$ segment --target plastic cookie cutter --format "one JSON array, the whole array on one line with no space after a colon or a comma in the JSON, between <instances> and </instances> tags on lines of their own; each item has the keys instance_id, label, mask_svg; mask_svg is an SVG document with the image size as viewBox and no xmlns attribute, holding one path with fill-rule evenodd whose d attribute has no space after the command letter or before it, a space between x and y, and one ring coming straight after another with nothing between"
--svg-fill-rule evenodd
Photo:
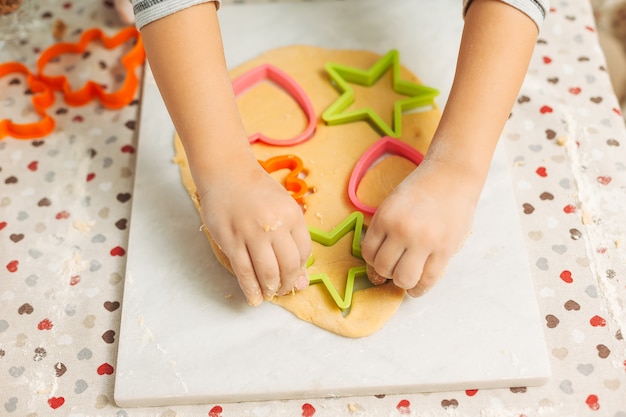
<instances>
[{"instance_id":1,"label":"plastic cookie cutter","mask_svg":"<svg viewBox=\"0 0 626 417\"><path fill-rule=\"evenodd\" d=\"M264 161L258 161L261 166L269 173L271 173L283 169L287 169L290 171L286 176L283 184L284 188L290 192L292 197L300 204L303 202L303 197L308 191L308 184L298 176L302 173L306 173L301 159L295 155L288 154L276 156Z\"/></svg>"},{"instance_id":2,"label":"plastic cookie cutter","mask_svg":"<svg viewBox=\"0 0 626 417\"><path fill-rule=\"evenodd\" d=\"M354 231L352 242L352 248L351 252L353 256L362 259L361 250L361 240L364 218L363 214L359 212L354 212L329 232L325 232L311 226L308 227L312 240L325 246L332 246L351 231ZM330 278L326 273L317 273L310 276L310 284L323 284L330 295L339 308L344 311L350 308L353 296L355 280L367 276L365 264L348 269L345 291L342 299ZM307 264L308 268L314 261L312 256Z\"/></svg>"},{"instance_id":3,"label":"plastic cookie cutter","mask_svg":"<svg viewBox=\"0 0 626 417\"><path fill-rule=\"evenodd\" d=\"M6 136L10 136L19 139L32 139L44 137L52 132L55 127L55 122L53 118L46 113L46 109L52 105L55 101L53 92L30 72L27 67L20 63L16 62L9 62L0 65L0 78L4 77L11 74L21 74L26 75L26 82L31 93L33 93L31 101L37 114L42 117L39 121L32 123L15 123L9 119L0 119L0 140Z\"/></svg>"},{"instance_id":4,"label":"plastic cookie cutter","mask_svg":"<svg viewBox=\"0 0 626 417\"><path fill-rule=\"evenodd\" d=\"M134 27L128 27L121 30L112 37L108 37L99 29L90 29L84 32L77 43L57 43L43 51L37 62L38 77L54 90L63 92L65 101L68 105L77 106L84 105L96 98L106 107L110 109L119 109L129 104L133 99L139 83L138 77L135 70L138 66L142 65L145 59L145 53L139 32ZM56 76L48 76L44 74L44 69L48 63L63 54L83 54L90 43L99 40L106 49L113 49L133 39L137 39L134 45L120 60L126 71L126 76L123 84L116 92L107 93L104 87L95 82L90 80L77 90L72 90L69 82L64 75Z\"/></svg>"},{"instance_id":5,"label":"plastic cookie cutter","mask_svg":"<svg viewBox=\"0 0 626 417\"><path fill-rule=\"evenodd\" d=\"M285 91L296 101L303 111L308 121L307 125L301 133L290 139L277 139L269 137L260 132L255 133L249 136L249 143L261 142L274 146L290 146L298 144L311 138L315 132L316 118L315 112L312 104L307 94L297 82L283 71L276 67L270 64L263 64L254 68L235 79L232 83L233 89L236 96L241 95L258 83L265 80L269 80L277 85Z\"/></svg>"},{"instance_id":6,"label":"plastic cookie cutter","mask_svg":"<svg viewBox=\"0 0 626 417\"><path fill-rule=\"evenodd\" d=\"M357 189L361 181L369 169L381 158L386 154L391 154L400 156L405 158L417 165L421 163L424 157L420 152L407 144L397 139L387 136L385 136L373 144L358 160L350 176L348 186L348 196L353 205L362 212L370 215L375 213L376 208L372 207L361 202L357 195Z\"/></svg>"},{"instance_id":7,"label":"plastic cookie cutter","mask_svg":"<svg viewBox=\"0 0 626 417\"><path fill-rule=\"evenodd\" d=\"M364 70L334 63L326 63L326 69L332 81L342 93L339 98L328 107L322 115L322 119L329 125L334 125L364 120L369 120L385 135L397 138L401 136L401 118L403 112L420 107L434 104L434 99L439 93L437 89L400 79L400 68L399 54L397 50L391 50L368 69ZM393 90L398 93L409 97L395 101L393 115L393 126L389 126L372 108L367 107L354 110L347 110L349 106L355 102L354 90L350 87L349 83L370 87L376 83L390 67L392 69L393 85Z\"/></svg>"}]
</instances>

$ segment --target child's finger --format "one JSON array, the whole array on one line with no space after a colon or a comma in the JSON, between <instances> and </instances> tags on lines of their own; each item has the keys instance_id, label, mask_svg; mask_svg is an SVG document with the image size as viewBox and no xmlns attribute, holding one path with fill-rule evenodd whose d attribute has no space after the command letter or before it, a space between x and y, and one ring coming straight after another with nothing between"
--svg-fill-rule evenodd
<instances>
[{"instance_id":1,"label":"child's finger","mask_svg":"<svg viewBox=\"0 0 626 417\"><path fill-rule=\"evenodd\" d=\"M404 245L387 237L382 243L376 254L373 264L372 264L376 272L380 275L387 278L391 278L394 276L394 272L399 261L402 257L406 249Z\"/></svg>"},{"instance_id":2,"label":"child's finger","mask_svg":"<svg viewBox=\"0 0 626 417\"><path fill-rule=\"evenodd\" d=\"M375 225L375 217L372 221L372 223L366 232L361 245L362 254L363 258L368 264L373 265L379 249L382 245L386 237L384 233L379 233Z\"/></svg>"},{"instance_id":3,"label":"child's finger","mask_svg":"<svg viewBox=\"0 0 626 417\"><path fill-rule=\"evenodd\" d=\"M312 252L312 241L309 230L303 221L299 227L295 227L291 232L292 237L298 249L300 260L300 266L302 269L306 268L306 264Z\"/></svg>"},{"instance_id":4,"label":"child's finger","mask_svg":"<svg viewBox=\"0 0 626 417\"><path fill-rule=\"evenodd\" d=\"M397 264L393 274L393 280L395 285L408 290L414 288L418 283L423 275L424 267L429 255L429 251L419 248L405 251Z\"/></svg>"},{"instance_id":5,"label":"child's finger","mask_svg":"<svg viewBox=\"0 0 626 417\"><path fill-rule=\"evenodd\" d=\"M408 294L413 297L418 297L423 295L429 291L443 276L445 273L449 258L445 256L432 254L427 260L424 266L420 279L415 286L407 291Z\"/></svg>"},{"instance_id":6,"label":"child's finger","mask_svg":"<svg viewBox=\"0 0 626 417\"><path fill-rule=\"evenodd\" d=\"M302 274L300 262L300 257L298 249L290 234L285 236L283 235L274 240L272 246L278 263L280 278L279 287L277 290L277 295L284 295L293 290L298 279Z\"/></svg>"},{"instance_id":7,"label":"child's finger","mask_svg":"<svg viewBox=\"0 0 626 417\"><path fill-rule=\"evenodd\" d=\"M262 291L256 276L254 268L247 250L244 245L243 249L229 256L231 266L241 288L248 303L252 306L258 306L263 302Z\"/></svg>"},{"instance_id":8,"label":"child's finger","mask_svg":"<svg viewBox=\"0 0 626 417\"><path fill-rule=\"evenodd\" d=\"M374 267L369 264L366 264L366 271L368 278L373 285L380 285L386 282L387 282L388 278L386 278L380 275L375 271Z\"/></svg>"},{"instance_id":9,"label":"child's finger","mask_svg":"<svg viewBox=\"0 0 626 417\"><path fill-rule=\"evenodd\" d=\"M280 272L277 258L273 248L269 240L267 241L263 240L262 242L256 242L248 246L249 257L252 263L255 275L260 286L264 300L271 300L276 294L281 284L280 277Z\"/></svg>"}]
</instances>

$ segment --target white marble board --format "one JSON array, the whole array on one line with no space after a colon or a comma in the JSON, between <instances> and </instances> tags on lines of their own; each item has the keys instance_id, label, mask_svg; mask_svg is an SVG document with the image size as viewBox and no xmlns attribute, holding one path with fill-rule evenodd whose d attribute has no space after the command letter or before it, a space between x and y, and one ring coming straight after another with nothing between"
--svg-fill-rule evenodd
<instances>
[{"instance_id":1,"label":"white marble board","mask_svg":"<svg viewBox=\"0 0 626 417\"><path fill-rule=\"evenodd\" d=\"M395 316L377 334L361 339L345 339L299 320L278 306L265 304L255 309L247 306L234 279L217 263L203 234L199 231L200 221L181 183L176 165L172 163L174 130L148 70L143 93L138 152L114 398L123 407L321 397L537 385L545 382L550 374L543 332L519 220L520 211L512 190L504 148L499 145L477 212L473 233L449 266L446 277L428 294L420 299L406 299ZM402 62L427 84L441 89L440 106L445 102L451 81L462 22L459 0L421 2L394 0L393 5L377 0L225 6L220 11L229 66L235 66L271 48L292 44L309 44L332 48L368 49L383 54L391 48L399 49Z\"/></svg>"}]
</instances>

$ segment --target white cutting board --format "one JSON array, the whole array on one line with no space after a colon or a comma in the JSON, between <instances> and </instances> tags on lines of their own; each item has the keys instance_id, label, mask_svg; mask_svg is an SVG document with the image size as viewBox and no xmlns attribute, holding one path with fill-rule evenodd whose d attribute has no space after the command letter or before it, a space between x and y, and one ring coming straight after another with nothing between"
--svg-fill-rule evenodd
<instances>
[{"instance_id":1,"label":"white cutting board","mask_svg":"<svg viewBox=\"0 0 626 417\"><path fill-rule=\"evenodd\" d=\"M504 150L499 146L477 211L473 233L448 268L446 276L426 297L405 300L396 315L376 334L362 339L346 339L299 320L278 306L267 303L255 309L247 306L235 280L215 260L203 233L199 232L200 220L180 181L177 166L172 163L174 130L148 70L143 93L142 110L115 389L115 401L123 407L277 399L284 399L538 385L544 383L551 374L537 304ZM233 6L223 6L220 13L229 64L233 67L273 47L300 43L332 48L368 49L383 54L392 48L400 49L402 63L429 85L441 89L440 106L445 102L452 78L461 25L461 2L457 0L430 2L395 0L391 9L388 2L363 0L355 1Z\"/></svg>"}]
</instances>

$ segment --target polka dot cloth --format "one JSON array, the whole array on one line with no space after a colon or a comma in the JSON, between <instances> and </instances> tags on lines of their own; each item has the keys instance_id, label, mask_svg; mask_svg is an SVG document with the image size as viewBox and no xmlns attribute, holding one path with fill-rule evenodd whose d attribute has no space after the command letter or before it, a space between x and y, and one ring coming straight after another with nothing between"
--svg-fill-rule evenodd
<instances>
[{"instance_id":1,"label":"polka dot cloth","mask_svg":"<svg viewBox=\"0 0 626 417\"><path fill-rule=\"evenodd\" d=\"M626 131L622 114L611 89L597 41L592 13L586 1L553 1L553 7L539 39L529 74L502 137L506 146L540 306L554 376L544 387L465 391L296 401L127 409L116 408L112 398L132 189L138 98L122 110L107 110L95 102L81 107L66 107L60 95L50 110L57 121L56 131L43 140L19 141L9 138L0 141L0 386L0 416L70 415L75 416L256 416L513 416L585 416L626 417L626 345L623 334L626 317L626 259L624 253L626 218ZM95 26L114 32L121 27L109 1L66 2L38 1L34 12L39 24L50 29L58 18L67 24L64 40L76 40L83 29ZM0 108L25 122L35 119L24 77L0 78ZM104 75L120 54L94 49L74 62L60 62L64 71L80 80L83 70L95 77L100 69ZM39 52L54 41L48 29L18 46L8 44L0 51L1 60L19 60L32 68ZM119 82L105 77L99 82Z\"/></svg>"}]
</instances>

